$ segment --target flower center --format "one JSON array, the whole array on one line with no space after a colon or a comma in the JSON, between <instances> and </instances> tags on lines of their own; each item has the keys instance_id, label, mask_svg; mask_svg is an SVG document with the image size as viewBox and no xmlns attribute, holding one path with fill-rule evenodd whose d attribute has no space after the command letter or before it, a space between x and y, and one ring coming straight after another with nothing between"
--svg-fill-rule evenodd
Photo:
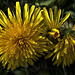
<instances>
[{"instance_id":1,"label":"flower center","mask_svg":"<svg viewBox=\"0 0 75 75\"><path fill-rule=\"evenodd\" d=\"M18 40L18 44L20 48L25 48L26 46L26 44L25 39L21 38Z\"/></svg>"},{"instance_id":2,"label":"flower center","mask_svg":"<svg viewBox=\"0 0 75 75\"><path fill-rule=\"evenodd\" d=\"M19 39L19 45L23 45L24 44L24 40L23 39Z\"/></svg>"},{"instance_id":3,"label":"flower center","mask_svg":"<svg viewBox=\"0 0 75 75\"><path fill-rule=\"evenodd\" d=\"M57 37L59 33L55 32L54 37Z\"/></svg>"},{"instance_id":4,"label":"flower center","mask_svg":"<svg viewBox=\"0 0 75 75\"><path fill-rule=\"evenodd\" d=\"M52 29L52 31L48 33L52 36L53 36L54 39L58 38L60 35L60 34L59 30L55 29Z\"/></svg>"}]
</instances>

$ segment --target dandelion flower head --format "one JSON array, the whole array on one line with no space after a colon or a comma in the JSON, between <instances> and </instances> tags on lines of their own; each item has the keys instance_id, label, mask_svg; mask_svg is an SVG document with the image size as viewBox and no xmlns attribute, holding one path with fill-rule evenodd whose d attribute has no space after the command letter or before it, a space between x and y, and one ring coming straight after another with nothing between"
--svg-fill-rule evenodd
<instances>
[{"instance_id":1,"label":"dandelion flower head","mask_svg":"<svg viewBox=\"0 0 75 75\"><path fill-rule=\"evenodd\" d=\"M60 21L61 11L61 9L57 10L57 6L55 6L54 12L54 16L53 13L52 8L49 8L49 15L47 10L44 6L42 13L42 15L44 19L46 25L48 25L49 29L52 30L53 28L54 32L52 31L48 33L53 36L54 37L55 37L55 40L58 36L59 37L60 34L58 28L60 28L63 23L67 20L70 15L70 13L66 14L64 18ZM58 30L58 35L56 37L55 36L55 33L56 35ZM50 17L49 18L49 16L50 16ZM51 32L52 32L52 33L51 34ZM53 34L54 34L54 35L53 35Z\"/></svg>"},{"instance_id":2,"label":"dandelion flower head","mask_svg":"<svg viewBox=\"0 0 75 75\"><path fill-rule=\"evenodd\" d=\"M11 70L17 69L15 68L21 66L21 67L28 66L28 64L33 65L33 63L34 65L33 60L36 60L37 58L38 55L39 57L41 53L42 55L44 51L47 51L46 46L47 48L46 44L47 40L49 43L48 39L47 39L43 36L41 36L39 31L38 30L43 24L42 20L44 19L41 16L41 14L40 7L39 7L35 9L35 7L36 6L32 5L29 11L29 7L27 3L24 6L23 14L23 18L22 20L21 14L21 10L20 3L18 2L16 2L16 17L13 11L11 12L9 7L8 9L8 17L10 18L7 18L7 17L3 11L1 9L0 14L0 24L4 27L0 27L0 60L2 63L4 68L8 63L8 69L7 67L8 71L11 67Z\"/></svg>"},{"instance_id":3,"label":"dandelion flower head","mask_svg":"<svg viewBox=\"0 0 75 75\"><path fill-rule=\"evenodd\" d=\"M73 37L72 37L68 32L66 37L63 37L63 39L59 39L58 42L54 47L56 49L52 50L54 51L52 52L45 57L48 58L52 56L53 54L54 56L52 60L53 62L54 60L54 66L56 63L58 67L61 63L63 68L65 67L63 66L67 66L68 64L68 66L73 63L73 62L75 59L75 41Z\"/></svg>"}]
</instances>

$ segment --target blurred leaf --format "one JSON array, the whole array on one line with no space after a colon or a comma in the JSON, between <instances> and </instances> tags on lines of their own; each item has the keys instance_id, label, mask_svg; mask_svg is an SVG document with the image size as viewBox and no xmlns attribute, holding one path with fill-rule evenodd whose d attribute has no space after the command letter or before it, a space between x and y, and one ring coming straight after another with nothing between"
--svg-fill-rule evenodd
<instances>
[{"instance_id":1,"label":"blurred leaf","mask_svg":"<svg viewBox=\"0 0 75 75\"><path fill-rule=\"evenodd\" d=\"M55 0L55 4L59 5L57 6L61 6L65 5L68 0Z\"/></svg>"},{"instance_id":2,"label":"blurred leaf","mask_svg":"<svg viewBox=\"0 0 75 75\"><path fill-rule=\"evenodd\" d=\"M69 28L73 29L71 28L73 28L73 23L69 23Z\"/></svg>"},{"instance_id":3,"label":"blurred leaf","mask_svg":"<svg viewBox=\"0 0 75 75\"><path fill-rule=\"evenodd\" d=\"M65 13L70 13L72 18L75 18L75 12L71 11L69 11Z\"/></svg>"},{"instance_id":4,"label":"blurred leaf","mask_svg":"<svg viewBox=\"0 0 75 75\"><path fill-rule=\"evenodd\" d=\"M42 6L47 6L51 4L51 3L55 1L53 0L48 0L39 4Z\"/></svg>"},{"instance_id":5,"label":"blurred leaf","mask_svg":"<svg viewBox=\"0 0 75 75\"><path fill-rule=\"evenodd\" d=\"M55 1L56 0L48 0L44 1L40 1L40 6L47 6L51 4L51 3ZM38 2L36 3L34 4L38 6L39 6L39 2Z\"/></svg>"},{"instance_id":6,"label":"blurred leaf","mask_svg":"<svg viewBox=\"0 0 75 75\"><path fill-rule=\"evenodd\" d=\"M73 8L75 10L75 2L73 3ZM75 0L74 0L75 1Z\"/></svg>"},{"instance_id":7,"label":"blurred leaf","mask_svg":"<svg viewBox=\"0 0 75 75\"><path fill-rule=\"evenodd\" d=\"M18 70L15 70L14 73L16 75L30 75L29 72L28 68L24 67L26 68L22 68Z\"/></svg>"},{"instance_id":8,"label":"blurred leaf","mask_svg":"<svg viewBox=\"0 0 75 75\"><path fill-rule=\"evenodd\" d=\"M73 27L73 23L71 21L70 24L67 20L61 27L63 27L64 29L67 28L65 29L69 28L72 29Z\"/></svg>"},{"instance_id":9,"label":"blurred leaf","mask_svg":"<svg viewBox=\"0 0 75 75\"><path fill-rule=\"evenodd\" d=\"M7 71L3 70L1 72L0 70L0 75L7 75Z\"/></svg>"},{"instance_id":10,"label":"blurred leaf","mask_svg":"<svg viewBox=\"0 0 75 75\"><path fill-rule=\"evenodd\" d=\"M47 71L45 70L41 70L37 73L35 74L38 75L49 75L51 74Z\"/></svg>"},{"instance_id":11,"label":"blurred leaf","mask_svg":"<svg viewBox=\"0 0 75 75\"><path fill-rule=\"evenodd\" d=\"M26 75L25 72L17 70L13 72L16 74L14 75Z\"/></svg>"},{"instance_id":12,"label":"blurred leaf","mask_svg":"<svg viewBox=\"0 0 75 75\"><path fill-rule=\"evenodd\" d=\"M40 3L41 2L48 1L46 0L37 0L35 1Z\"/></svg>"}]
</instances>

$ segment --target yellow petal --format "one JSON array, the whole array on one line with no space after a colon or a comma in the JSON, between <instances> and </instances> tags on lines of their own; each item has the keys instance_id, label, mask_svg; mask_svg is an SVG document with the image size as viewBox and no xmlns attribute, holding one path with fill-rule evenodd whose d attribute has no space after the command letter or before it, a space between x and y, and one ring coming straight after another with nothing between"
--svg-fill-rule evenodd
<instances>
[{"instance_id":1,"label":"yellow petal","mask_svg":"<svg viewBox=\"0 0 75 75\"><path fill-rule=\"evenodd\" d=\"M46 59L51 57L54 53L50 53L44 58Z\"/></svg>"},{"instance_id":2,"label":"yellow petal","mask_svg":"<svg viewBox=\"0 0 75 75\"><path fill-rule=\"evenodd\" d=\"M43 10L42 12L41 12L44 19L46 25L47 24L51 30L52 27L51 22L49 20L47 16L46 18L46 12L45 14Z\"/></svg>"},{"instance_id":3,"label":"yellow petal","mask_svg":"<svg viewBox=\"0 0 75 75\"><path fill-rule=\"evenodd\" d=\"M73 43L75 44L75 40L72 38L70 38Z\"/></svg>"},{"instance_id":4,"label":"yellow petal","mask_svg":"<svg viewBox=\"0 0 75 75\"><path fill-rule=\"evenodd\" d=\"M54 29L51 30L53 31L59 33L59 30L54 28Z\"/></svg>"},{"instance_id":5,"label":"yellow petal","mask_svg":"<svg viewBox=\"0 0 75 75\"><path fill-rule=\"evenodd\" d=\"M63 50L64 53L67 54L67 45Z\"/></svg>"},{"instance_id":6,"label":"yellow petal","mask_svg":"<svg viewBox=\"0 0 75 75\"><path fill-rule=\"evenodd\" d=\"M56 32L49 32L49 34L53 36L55 33Z\"/></svg>"},{"instance_id":7,"label":"yellow petal","mask_svg":"<svg viewBox=\"0 0 75 75\"><path fill-rule=\"evenodd\" d=\"M55 49L54 52L55 53L60 49Z\"/></svg>"},{"instance_id":8,"label":"yellow petal","mask_svg":"<svg viewBox=\"0 0 75 75\"><path fill-rule=\"evenodd\" d=\"M69 18L70 14L69 12L61 21L58 25L59 27Z\"/></svg>"},{"instance_id":9,"label":"yellow petal","mask_svg":"<svg viewBox=\"0 0 75 75\"><path fill-rule=\"evenodd\" d=\"M16 16L19 23L21 23L21 10L20 3L18 2L16 2Z\"/></svg>"},{"instance_id":10,"label":"yellow petal","mask_svg":"<svg viewBox=\"0 0 75 75\"><path fill-rule=\"evenodd\" d=\"M57 17L57 22L58 24L60 19L61 13L61 9L59 9Z\"/></svg>"},{"instance_id":11,"label":"yellow petal","mask_svg":"<svg viewBox=\"0 0 75 75\"><path fill-rule=\"evenodd\" d=\"M59 51L57 54L57 61L59 59L60 53Z\"/></svg>"},{"instance_id":12,"label":"yellow petal","mask_svg":"<svg viewBox=\"0 0 75 75\"><path fill-rule=\"evenodd\" d=\"M32 5L30 11L30 15L29 13L30 17L30 19L34 11L35 7L35 5Z\"/></svg>"},{"instance_id":13,"label":"yellow petal","mask_svg":"<svg viewBox=\"0 0 75 75\"><path fill-rule=\"evenodd\" d=\"M56 19L57 13L57 6L55 6L54 13L54 21Z\"/></svg>"},{"instance_id":14,"label":"yellow petal","mask_svg":"<svg viewBox=\"0 0 75 75\"><path fill-rule=\"evenodd\" d=\"M75 24L74 27L71 29L75 31Z\"/></svg>"},{"instance_id":15,"label":"yellow petal","mask_svg":"<svg viewBox=\"0 0 75 75\"><path fill-rule=\"evenodd\" d=\"M68 44L69 43L67 39L65 39L65 44Z\"/></svg>"},{"instance_id":16,"label":"yellow petal","mask_svg":"<svg viewBox=\"0 0 75 75\"><path fill-rule=\"evenodd\" d=\"M9 70L11 68L11 64L8 64L8 66L7 70Z\"/></svg>"},{"instance_id":17,"label":"yellow petal","mask_svg":"<svg viewBox=\"0 0 75 75\"><path fill-rule=\"evenodd\" d=\"M25 4L24 7L23 16L23 20L28 20L29 18L29 8L28 4Z\"/></svg>"},{"instance_id":18,"label":"yellow petal","mask_svg":"<svg viewBox=\"0 0 75 75\"><path fill-rule=\"evenodd\" d=\"M51 8L49 8L50 18L51 22L53 22L53 12Z\"/></svg>"},{"instance_id":19,"label":"yellow petal","mask_svg":"<svg viewBox=\"0 0 75 75\"><path fill-rule=\"evenodd\" d=\"M47 9L44 7L43 9L45 17L47 17L48 20L50 21L50 20Z\"/></svg>"},{"instance_id":20,"label":"yellow petal","mask_svg":"<svg viewBox=\"0 0 75 75\"><path fill-rule=\"evenodd\" d=\"M2 10L0 11L1 19L7 24L9 20L8 21L7 17L3 11Z\"/></svg>"},{"instance_id":21,"label":"yellow petal","mask_svg":"<svg viewBox=\"0 0 75 75\"><path fill-rule=\"evenodd\" d=\"M12 14L10 10L10 8L8 8L8 16L10 20L11 22L12 20Z\"/></svg>"},{"instance_id":22,"label":"yellow petal","mask_svg":"<svg viewBox=\"0 0 75 75\"><path fill-rule=\"evenodd\" d=\"M0 20L0 24L5 27L6 27L6 25L2 20L1 18Z\"/></svg>"},{"instance_id":23,"label":"yellow petal","mask_svg":"<svg viewBox=\"0 0 75 75\"><path fill-rule=\"evenodd\" d=\"M39 21L42 21L43 19L43 17L41 15L41 11L40 11L37 16L35 20L35 23Z\"/></svg>"},{"instance_id":24,"label":"yellow petal","mask_svg":"<svg viewBox=\"0 0 75 75\"><path fill-rule=\"evenodd\" d=\"M15 19L16 21L16 18L14 12L12 11L14 21Z\"/></svg>"},{"instance_id":25,"label":"yellow petal","mask_svg":"<svg viewBox=\"0 0 75 75\"><path fill-rule=\"evenodd\" d=\"M59 28L58 24L60 20L61 13L61 9L59 9L56 20L55 21L56 28Z\"/></svg>"},{"instance_id":26,"label":"yellow petal","mask_svg":"<svg viewBox=\"0 0 75 75\"><path fill-rule=\"evenodd\" d=\"M38 14L39 13L41 8L39 7L40 8L36 8L34 12L32 17L31 22L34 22L34 19L35 21Z\"/></svg>"},{"instance_id":27,"label":"yellow petal","mask_svg":"<svg viewBox=\"0 0 75 75\"><path fill-rule=\"evenodd\" d=\"M1 32L2 28L0 25L0 30Z\"/></svg>"}]
</instances>

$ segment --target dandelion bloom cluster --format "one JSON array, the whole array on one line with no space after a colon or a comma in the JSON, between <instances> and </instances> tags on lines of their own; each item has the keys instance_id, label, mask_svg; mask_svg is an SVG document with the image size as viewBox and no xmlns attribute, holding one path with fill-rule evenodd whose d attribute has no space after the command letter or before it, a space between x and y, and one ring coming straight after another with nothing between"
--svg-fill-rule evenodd
<instances>
[{"instance_id":1,"label":"dandelion bloom cluster","mask_svg":"<svg viewBox=\"0 0 75 75\"><path fill-rule=\"evenodd\" d=\"M61 63L64 69L64 66L68 65L68 66L73 63L73 62L75 59L75 41L73 37L68 33L67 34L64 38L63 36L63 39L58 39L58 43L53 47L56 48L52 51L54 52L52 52L45 57L48 58L52 56L53 54L54 56L52 60L52 61L55 60L54 62L54 66L56 63L58 67Z\"/></svg>"},{"instance_id":2,"label":"dandelion bloom cluster","mask_svg":"<svg viewBox=\"0 0 75 75\"><path fill-rule=\"evenodd\" d=\"M61 63L63 67L67 65L70 65L75 59L75 36L71 36L69 33L65 33L62 38L57 38L61 36L59 29L63 23L67 20L70 15L70 13L66 14L66 15L60 22L61 10L62 9L57 10L57 8L55 5L54 14L53 16L53 12L51 8L49 8L49 16L47 9L44 7L42 11L40 7L36 8L35 9L35 5L32 5L29 11L29 7L27 3L24 5L23 16L21 13L21 8L19 3L17 0L16 5L16 17L13 11L11 12L9 7L8 9L8 18L2 10L0 10L0 25L1 23L0 30L0 62L2 62L4 69L6 65L8 65L7 69L9 70L9 69L13 70L17 67L22 66L20 67L28 66L28 64L32 65L35 63L32 61L36 61L41 55L44 55L44 52L51 52L44 58L48 58L52 56L53 56L52 62L55 59L54 64L57 64L58 67ZM52 37L57 40L59 41L55 44L53 44L44 34L47 34L45 25L47 25L49 29L48 35L49 33L51 39ZM75 25L72 30L75 31ZM54 41L55 43L55 40L51 40Z\"/></svg>"},{"instance_id":3,"label":"dandelion bloom cluster","mask_svg":"<svg viewBox=\"0 0 75 75\"><path fill-rule=\"evenodd\" d=\"M57 38L58 41L56 45L55 43L54 49L49 51L51 52L45 57L46 59L52 57L50 56L54 56L52 60L52 61L55 60L54 63L55 65L56 63L58 67L61 63L63 67L67 65L70 65L75 59L75 38L70 35L71 34L66 33L66 34L62 36L62 39L60 38L60 41L58 37L60 37L60 32L58 29L60 28L63 23L67 20L70 15L70 13L66 14L66 15L60 22L61 10L60 8L57 14L57 8L55 5L54 14L53 16L53 12L51 8L49 8L49 14L48 16L48 12L46 8L44 6L42 13L42 15L44 19L46 26L47 24L50 30L50 31L47 33L51 35L50 38L52 35L55 40ZM73 29L74 31L74 28Z\"/></svg>"},{"instance_id":4,"label":"dandelion bloom cluster","mask_svg":"<svg viewBox=\"0 0 75 75\"><path fill-rule=\"evenodd\" d=\"M14 70L16 67L23 66L21 67L28 66L28 64L33 65L33 60L36 60L38 55L39 56L41 55L39 54L44 54L43 52L48 50L46 49L49 43L50 45L51 43L51 42L43 36L40 35L40 31L38 31L40 28L44 23L42 22L43 18L42 19L41 14L40 7L39 7L35 9L35 7L36 6L32 5L30 11L29 8L28 4L25 4L24 7L23 14L23 18L22 20L21 13L21 8L19 2L16 2L16 17L13 11L12 13L10 10L10 8L8 8L8 17L10 18L7 18L7 17L3 11L1 9L0 14L0 24L4 27L0 27L0 62L1 60L4 68L8 63L8 69L7 67L8 71L11 67L11 70ZM46 47L46 45L47 41L48 43Z\"/></svg>"},{"instance_id":5,"label":"dandelion bloom cluster","mask_svg":"<svg viewBox=\"0 0 75 75\"><path fill-rule=\"evenodd\" d=\"M52 30L52 29L55 30L48 33L54 37L54 39L55 39L59 37L60 35L58 28L60 28L63 23L67 20L70 15L70 13L66 14L66 15L60 22L61 10L60 8L58 12L57 7L56 5L55 7L54 11L54 15L53 16L53 12L51 8L49 8L49 15L47 10L44 6L42 13L42 15L44 19L46 25L48 25L49 29ZM56 35L57 33L57 37ZM50 16L50 17L49 18L49 16Z\"/></svg>"}]
</instances>

